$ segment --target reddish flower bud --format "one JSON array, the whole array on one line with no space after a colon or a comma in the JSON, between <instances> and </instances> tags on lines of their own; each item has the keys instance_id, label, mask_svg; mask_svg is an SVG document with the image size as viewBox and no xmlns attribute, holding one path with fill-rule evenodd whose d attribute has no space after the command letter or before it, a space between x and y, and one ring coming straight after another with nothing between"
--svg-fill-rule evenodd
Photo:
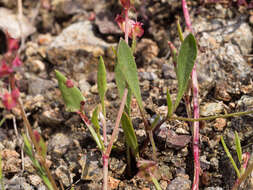
<instances>
[{"instance_id":1,"label":"reddish flower bud","mask_svg":"<svg viewBox=\"0 0 253 190\"><path fill-rule=\"evenodd\" d=\"M12 62L12 66L15 67L20 67L18 66L22 65L22 63L18 56L16 56L14 60Z\"/></svg>"},{"instance_id":2,"label":"reddish flower bud","mask_svg":"<svg viewBox=\"0 0 253 190\"><path fill-rule=\"evenodd\" d=\"M13 69L8 66L4 60L2 60L2 62L0 64L0 77L2 77L6 75L8 75L13 72Z\"/></svg>"},{"instance_id":3,"label":"reddish flower bud","mask_svg":"<svg viewBox=\"0 0 253 190\"><path fill-rule=\"evenodd\" d=\"M67 78L66 85L69 89L70 88L74 87L74 84L72 80L68 79Z\"/></svg>"},{"instance_id":4,"label":"reddish flower bud","mask_svg":"<svg viewBox=\"0 0 253 190\"><path fill-rule=\"evenodd\" d=\"M19 40L11 38L9 35L10 34L7 34L7 38L8 48L8 52L10 52L18 50L19 46Z\"/></svg>"},{"instance_id":5,"label":"reddish flower bud","mask_svg":"<svg viewBox=\"0 0 253 190\"><path fill-rule=\"evenodd\" d=\"M18 89L19 88L16 88L12 90L11 95L13 99L17 101L20 95L20 93Z\"/></svg>"},{"instance_id":6,"label":"reddish flower bud","mask_svg":"<svg viewBox=\"0 0 253 190\"><path fill-rule=\"evenodd\" d=\"M38 131L36 130L33 131L36 142L39 143L40 141L40 135Z\"/></svg>"}]
</instances>

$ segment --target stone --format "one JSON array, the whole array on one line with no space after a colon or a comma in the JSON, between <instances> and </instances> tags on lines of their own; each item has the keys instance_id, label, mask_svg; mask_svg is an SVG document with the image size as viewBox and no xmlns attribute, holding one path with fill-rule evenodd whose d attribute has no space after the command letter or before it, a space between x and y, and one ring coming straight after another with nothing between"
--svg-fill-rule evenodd
<instances>
[{"instance_id":1,"label":"stone","mask_svg":"<svg viewBox=\"0 0 253 190\"><path fill-rule=\"evenodd\" d=\"M224 108L223 104L221 102L215 103L217 102L213 102L211 103L206 103L205 105L201 106L200 107L200 115L203 116L210 116L219 114L223 112Z\"/></svg>"},{"instance_id":2,"label":"stone","mask_svg":"<svg viewBox=\"0 0 253 190\"><path fill-rule=\"evenodd\" d=\"M160 146L163 144L165 144L165 146L167 146L171 148L180 149L185 147L190 142L191 138L191 136L189 135L177 135L174 131L170 130L165 127L164 128L160 128L160 129L157 134L157 139L159 143L159 147Z\"/></svg>"},{"instance_id":3,"label":"stone","mask_svg":"<svg viewBox=\"0 0 253 190\"><path fill-rule=\"evenodd\" d=\"M35 96L40 94L44 94L51 88L55 88L56 86L56 84L49 80L47 80L37 77L32 77L29 79L28 88L28 93L31 95Z\"/></svg>"},{"instance_id":4,"label":"stone","mask_svg":"<svg viewBox=\"0 0 253 190\"><path fill-rule=\"evenodd\" d=\"M42 179L37 175L29 175L28 177L29 181L32 185L37 187L38 186L41 184L42 184Z\"/></svg>"},{"instance_id":5,"label":"stone","mask_svg":"<svg viewBox=\"0 0 253 190\"><path fill-rule=\"evenodd\" d=\"M226 127L227 123L226 119L224 118L216 118L215 120L214 127L215 131L223 131L224 127Z\"/></svg>"},{"instance_id":6,"label":"stone","mask_svg":"<svg viewBox=\"0 0 253 190\"><path fill-rule=\"evenodd\" d=\"M15 150L5 149L1 151L2 161L2 169L3 173L7 174L10 173L16 173L21 171L21 162L20 156Z\"/></svg>"},{"instance_id":7,"label":"stone","mask_svg":"<svg viewBox=\"0 0 253 190\"><path fill-rule=\"evenodd\" d=\"M67 151L69 147L70 147L72 142L70 138L64 134L62 133L57 133L49 140L48 145L48 149L49 153L51 152L53 154L58 157L60 157L64 155Z\"/></svg>"},{"instance_id":8,"label":"stone","mask_svg":"<svg viewBox=\"0 0 253 190\"><path fill-rule=\"evenodd\" d=\"M34 33L36 30L34 26L29 22L27 18L23 15L22 19L19 24L19 20L17 15L12 13L12 11L2 7L0 7L0 29L9 33L12 38L16 39L20 39L21 38L21 34L23 37L25 38L30 35ZM20 28L20 25L22 28L22 34Z\"/></svg>"},{"instance_id":9,"label":"stone","mask_svg":"<svg viewBox=\"0 0 253 190\"><path fill-rule=\"evenodd\" d=\"M69 171L67 167L63 165L62 165L58 167L57 168L55 171L55 175L56 173L57 179L58 177L65 186L69 186L72 182L71 178L69 176L68 170Z\"/></svg>"},{"instance_id":10,"label":"stone","mask_svg":"<svg viewBox=\"0 0 253 190\"><path fill-rule=\"evenodd\" d=\"M189 179L182 177L177 177L173 180L172 180L170 184L168 185L166 190L190 190L191 188L191 181Z\"/></svg>"}]
</instances>

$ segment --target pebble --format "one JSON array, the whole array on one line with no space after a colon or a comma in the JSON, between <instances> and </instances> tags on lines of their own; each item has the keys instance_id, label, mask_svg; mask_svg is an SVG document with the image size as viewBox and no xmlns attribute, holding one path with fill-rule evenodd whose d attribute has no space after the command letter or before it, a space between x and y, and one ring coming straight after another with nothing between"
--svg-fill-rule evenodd
<instances>
[{"instance_id":1,"label":"pebble","mask_svg":"<svg viewBox=\"0 0 253 190\"><path fill-rule=\"evenodd\" d=\"M17 14L13 14L12 11L9 10L5 8L1 7L0 10L0 29L6 31L10 34L12 38L16 39L20 39L21 38L21 34L20 25L22 29L22 34L25 38L26 37L32 34L37 30L35 28L23 14L22 18L21 23L19 23Z\"/></svg>"},{"instance_id":2,"label":"pebble","mask_svg":"<svg viewBox=\"0 0 253 190\"><path fill-rule=\"evenodd\" d=\"M28 178L29 181L32 185L37 187L38 186L42 183L42 179L37 175L29 175Z\"/></svg>"},{"instance_id":3,"label":"pebble","mask_svg":"<svg viewBox=\"0 0 253 190\"><path fill-rule=\"evenodd\" d=\"M64 166L65 165L60 165L55 171L56 176L58 177L65 186L69 186L72 182L72 180L70 179L73 179L69 177L68 167Z\"/></svg>"},{"instance_id":4,"label":"pebble","mask_svg":"<svg viewBox=\"0 0 253 190\"><path fill-rule=\"evenodd\" d=\"M223 188L219 187L208 187L203 190L223 190Z\"/></svg>"},{"instance_id":5,"label":"pebble","mask_svg":"<svg viewBox=\"0 0 253 190\"><path fill-rule=\"evenodd\" d=\"M211 103L206 103L205 105L201 106L200 107L200 115L203 116L210 116L222 113L224 109L224 107L222 103L221 102L215 103L217 102L213 102Z\"/></svg>"},{"instance_id":6,"label":"pebble","mask_svg":"<svg viewBox=\"0 0 253 190\"><path fill-rule=\"evenodd\" d=\"M3 168L2 169L5 174L12 173L16 173L21 171L21 161L19 153L18 154L15 150L5 149L1 151L2 160L2 164Z\"/></svg>"},{"instance_id":7,"label":"pebble","mask_svg":"<svg viewBox=\"0 0 253 190\"><path fill-rule=\"evenodd\" d=\"M224 129L225 126L226 128L227 122L225 118L216 118L215 121L214 126L213 124L215 131L223 131Z\"/></svg>"},{"instance_id":8,"label":"pebble","mask_svg":"<svg viewBox=\"0 0 253 190\"><path fill-rule=\"evenodd\" d=\"M164 79L176 79L176 74L174 70L174 67L172 63L171 64L167 63L165 64L163 64L162 67L162 74Z\"/></svg>"},{"instance_id":9,"label":"pebble","mask_svg":"<svg viewBox=\"0 0 253 190\"><path fill-rule=\"evenodd\" d=\"M166 128L161 128L157 134L158 142L161 145L165 143L166 145L167 146L171 148L180 149L186 146L190 142L191 138L191 136L189 135L178 135L173 131Z\"/></svg>"},{"instance_id":10,"label":"pebble","mask_svg":"<svg viewBox=\"0 0 253 190\"><path fill-rule=\"evenodd\" d=\"M181 177L177 177L173 180L172 180L170 184L168 185L166 190L190 190L191 188L191 181L187 178Z\"/></svg>"},{"instance_id":11,"label":"pebble","mask_svg":"<svg viewBox=\"0 0 253 190\"><path fill-rule=\"evenodd\" d=\"M152 72L139 72L138 75L139 73L140 80L144 80L153 81L157 79L158 78L156 74Z\"/></svg>"},{"instance_id":12,"label":"pebble","mask_svg":"<svg viewBox=\"0 0 253 190\"><path fill-rule=\"evenodd\" d=\"M79 81L78 84L79 87L82 93L86 94L84 95L89 95L90 93L91 86L87 81L86 79L83 79Z\"/></svg>"},{"instance_id":13,"label":"pebble","mask_svg":"<svg viewBox=\"0 0 253 190\"><path fill-rule=\"evenodd\" d=\"M72 142L70 138L64 134L62 133L57 133L49 140L48 145L48 150L50 154L50 152L54 155L58 157L60 157L64 155L67 151L70 146L71 146Z\"/></svg>"},{"instance_id":14,"label":"pebble","mask_svg":"<svg viewBox=\"0 0 253 190\"><path fill-rule=\"evenodd\" d=\"M32 77L29 79L28 88L28 93L31 95L36 96L34 95L45 94L50 88L54 88L55 86L55 85L52 81L43 79L38 77Z\"/></svg>"},{"instance_id":15,"label":"pebble","mask_svg":"<svg viewBox=\"0 0 253 190\"><path fill-rule=\"evenodd\" d=\"M119 185L120 181L120 180L114 178L110 176L109 175L108 184L111 190L117 189Z\"/></svg>"}]
</instances>

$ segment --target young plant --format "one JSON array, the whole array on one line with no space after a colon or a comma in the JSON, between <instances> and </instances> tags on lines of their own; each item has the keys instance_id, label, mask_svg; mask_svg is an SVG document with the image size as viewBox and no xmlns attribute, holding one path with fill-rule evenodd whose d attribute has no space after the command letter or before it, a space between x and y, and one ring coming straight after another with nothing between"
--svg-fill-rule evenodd
<instances>
[{"instance_id":1,"label":"young plant","mask_svg":"<svg viewBox=\"0 0 253 190\"><path fill-rule=\"evenodd\" d=\"M103 164L103 190L108 190L108 164L110 155L114 141L117 139L119 128L120 120L122 115L126 100L128 91L126 89L123 95L121 104L119 109L114 128L109 144L107 143L106 124L103 113L106 113L104 102L104 98L106 91L106 73L104 63L102 57L100 59L98 73L98 89L100 97L102 108L102 113L98 114L98 107L94 109L91 121L89 119L85 114L84 110L85 108L85 103L84 98L82 94L78 88L72 85L68 85L69 83L74 84L57 70L55 71L59 86L66 106L66 110L72 112L78 113L85 124L88 128L93 138L102 154ZM100 127L98 118L99 114L101 119L103 126L103 139L101 138L100 131Z\"/></svg>"},{"instance_id":2,"label":"young plant","mask_svg":"<svg viewBox=\"0 0 253 190\"><path fill-rule=\"evenodd\" d=\"M9 111L11 111L15 106L16 108L17 104L20 109L21 113L22 120L23 118L25 128L28 133L33 145L34 145L38 154L40 158L38 161L46 173L46 175L49 179L46 185L50 183L52 188L49 189L53 189L56 190L58 189L46 163L45 158L42 154L41 147L40 149L40 144L37 142L31 126L27 118L21 99L19 98L20 94L19 90L16 83L15 72L17 72L21 66L22 64L21 60L19 58L19 40L17 39L12 38L8 33L9 32L5 32L7 47L7 51L4 55L2 60L0 60L0 78L8 78L8 84L10 91L6 89L4 89L4 93L0 95L1 100L5 108ZM3 120L2 119L1 124Z\"/></svg>"},{"instance_id":3,"label":"young plant","mask_svg":"<svg viewBox=\"0 0 253 190\"><path fill-rule=\"evenodd\" d=\"M221 138L221 142L225 151L227 155L230 160L231 163L234 168L237 175L237 179L234 185L232 190L236 190L239 186L239 181L241 181L241 177L244 175L245 171L246 170L250 155L251 154L247 153L242 154L242 149L239 137L237 132L235 132L235 139L236 151L238 159L240 165L239 170L229 150L226 145L226 144L224 140L222 135Z\"/></svg>"}]
</instances>

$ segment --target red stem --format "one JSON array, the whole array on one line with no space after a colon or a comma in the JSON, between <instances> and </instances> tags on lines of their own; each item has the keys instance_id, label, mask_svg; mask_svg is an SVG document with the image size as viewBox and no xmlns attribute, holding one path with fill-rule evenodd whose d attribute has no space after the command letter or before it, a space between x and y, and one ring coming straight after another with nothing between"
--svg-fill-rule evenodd
<instances>
[{"instance_id":1,"label":"red stem","mask_svg":"<svg viewBox=\"0 0 253 190\"><path fill-rule=\"evenodd\" d=\"M194 165L194 178L192 188L192 190L198 190L199 188L199 175L200 171L199 152L199 122L194 122L193 125L193 145ZM196 69L196 65L194 65L191 76L192 78L193 99L193 104L194 118L197 119L199 118L199 99L198 90L199 92L198 85ZM193 33L193 31L192 27L188 10L186 0L182 0L182 7L186 24L188 30L192 33Z\"/></svg>"}]
</instances>

